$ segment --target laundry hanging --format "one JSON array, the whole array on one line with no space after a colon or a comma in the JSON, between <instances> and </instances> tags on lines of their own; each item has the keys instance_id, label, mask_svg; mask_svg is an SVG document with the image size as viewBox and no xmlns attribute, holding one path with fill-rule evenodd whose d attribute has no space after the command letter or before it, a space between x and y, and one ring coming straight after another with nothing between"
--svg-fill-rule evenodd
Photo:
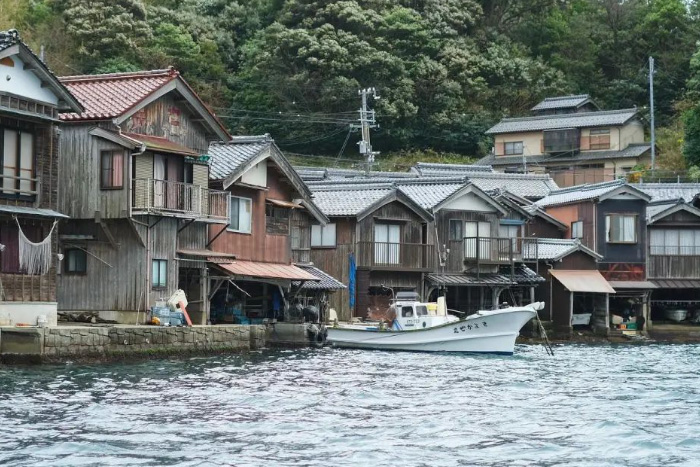
<instances>
[{"instance_id":1,"label":"laundry hanging","mask_svg":"<svg viewBox=\"0 0 700 467\"><path fill-rule=\"evenodd\" d=\"M36 275L46 274L49 270L51 266L52 256L52 250L51 239L53 231L57 224L57 221L54 222L47 237L40 242L36 243L30 241L25 235L16 217L15 220L18 226L19 238L19 262L20 270L29 274Z\"/></svg>"}]
</instances>

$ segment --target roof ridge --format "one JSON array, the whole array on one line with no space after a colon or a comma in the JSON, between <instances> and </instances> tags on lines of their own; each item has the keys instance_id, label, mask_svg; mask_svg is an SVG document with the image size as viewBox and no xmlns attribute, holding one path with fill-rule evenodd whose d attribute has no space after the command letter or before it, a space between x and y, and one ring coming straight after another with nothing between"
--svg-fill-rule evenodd
<instances>
[{"instance_id":1,"label":"roof ridge","mask_svg":"<svg viewBox=\"0 0 700 467\"><path fill-rule=\"evenodd\" d=\"M232 136L231 140L225 141L221 141L213 142L210 144L223 145L241 144L250 143L270 143L274 142L274 140L269 133L266 133L262 135L248 135Z\"/></svg>"},{"instance_id":2,"label":"roof ridge","mask_svg":"<svg viewBox=\"0 0 700 467\"><path fill-rule=\"evenodd\" d=\"M623 185L628 183L623 179L618 179L610 181L602 182L591 184L574 185L574 186L562 188L555 190L550 191L550 196L572 192L583 191L588 191L600 188L609 187L614 187Z\"/></svg>"},{"instance_id":3,"label":"roof ridge","mask_svg":"<svg viewBox=\"0 0 700 467\"><path fill-rule=\"evenodd\" d=\"M157 76L170 76L174 77L179 75L179 72L172 66L164 69L145 70L130 72L107 73L103 74L94 74L72 75L59 77L60 82L69 82L73 83L78 82L84 82L119 79L128 79L145 78Z\"/></svg>"},{"instance_id":4,"label":"roof ridge","mask_svg":"<svg viewBox=\"0 0 700 467\"><path fill-rule=\"evenodd\" d=\"M569 244L574 245L581 242L577 242L576 239L566 239L546 238L538 238L537 241L542 243L561 244Z\"/></svg>"},{"instance_id":5,"label":"roof ridge","mask_svg":"<svg viewBox=\"0 0 700 467\"><path fill-rule=\"evenodd\" d=\"M543 101L551 101L562 100L578 98L590 98L590 94L573 94L571 95L548 97L544 98Z\"/></svg>"},{"instance_id":6,"label":"roof ridge","mask_svg":"<svg viewBox=\"0 0 700 467\"><path fill-rule=\"evenodd\" d=\"M501 119L499 123L509 122L513 122L545 120L554 118L561 119L572 119L589 117L592 115L610 115L621 114L631 112L637 112L639 108L635 107L624 109L607 110L583 112L565 114L529 116L523 117L513 117Z\"/></svg>"}]
</instances>

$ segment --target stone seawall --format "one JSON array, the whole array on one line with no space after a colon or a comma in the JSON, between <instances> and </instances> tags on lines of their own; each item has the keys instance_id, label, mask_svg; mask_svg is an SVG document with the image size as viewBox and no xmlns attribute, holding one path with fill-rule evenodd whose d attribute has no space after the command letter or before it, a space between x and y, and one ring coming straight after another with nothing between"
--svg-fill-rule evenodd
<instances>
[{"instance_id":1,"label":"stone seawall","mask_svg":"<svg viewBox=\"0 0 700 467\"><path fill-rule=\"evenodd\" d=\"M6 327L0 328L0 360L7 362L30 362L103 359L159 355L197 353L201 354L227 351L242 352L263 348L266 344L266 326L228 325L215 326L171 327L141 326L67 326L40 328L24 328Z\"/></svg>"}]
</instances>

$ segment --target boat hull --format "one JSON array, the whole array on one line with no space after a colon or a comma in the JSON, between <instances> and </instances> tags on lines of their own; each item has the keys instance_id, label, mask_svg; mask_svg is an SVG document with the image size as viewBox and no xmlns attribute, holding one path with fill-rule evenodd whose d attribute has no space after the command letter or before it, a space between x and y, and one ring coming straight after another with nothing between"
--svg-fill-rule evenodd
<instances>
[{"instance_id":1,"label":"boat hull","mask_svg":"<svg viewBox=\"0 0 700 467\"><path fill-rule=\"evenodd\" d=\"M328 328L328 338L334 346L348 348L409 351L489 353L513 355L515 342L521 328L531 319L535 317L536 312L528 308L518 308L517 310L507 309L482 312L476 315L472 315L465 319L430 328L407 331L380 330L375 327L351 326L344 326Z\"/></svg>"}]
</instances>

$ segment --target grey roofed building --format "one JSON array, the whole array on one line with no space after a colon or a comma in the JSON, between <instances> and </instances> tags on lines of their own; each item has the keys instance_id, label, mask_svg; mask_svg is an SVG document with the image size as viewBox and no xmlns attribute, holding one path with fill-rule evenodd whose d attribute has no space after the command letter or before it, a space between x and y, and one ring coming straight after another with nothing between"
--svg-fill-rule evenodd
<instances>
[{"instance_id":1,"label":"grey roofed building","mask_svg":"<svg viewBox=\"0 0 700 467\"><path fill-rule=\"evenodd\" d=\"M642 156L651 150L651 145L647 143L634 143L622 150L614 150L582 151L574 155L569 153L560 155L547 155L525 156L525 162L528 164L536 164L545 163L549 165L563 163L612 159L616 160L629 158L634 159ZM524 156L496 156L492 153L476 161L475 164L491 167L492 166L522 166L523 162Z\"/></svg>"},{"instance_id":2,"label":"grey roofed building","mask_svg":"<svg viewBox=\"0 0 700 467\"><path fill-rule=\"evenodd\" d=\"M262 135L258 136L234 136L230 142L222 143L211 143L209 150L209 155L211 156L210 167L210 179L215 180L221 180L225 179L247 162L259 155L265 150L270 149L273 143L273 139L268 135Z\"/></svg>"},{"instance_id":3,"label":"grey roofed building","mask_svg":"<svg viewBox=\"0 0 700 467\"><path fill-rule=\"evenodd\" d=\"M411 173L415 173L421 176L451 175L455 172L495 172L489 167L485 167L482 163L481 165L467 164L428 163L422 162L417 162L410 170Z\"/></svg>"},{"instance_id":4,"label":"grey roofed building","mask_svg":"<svg viewBox=\"0 0 700 467\"><path fill-rule=\"evenodd\" d=\"M302 283L299 281L292 281L293 286L298 287L301 283L301 290L340 290L348 288L336 279L323 271L310 264L296 264L296 266L318 278L318 281L306 281Z\"/></svg>"},{"instance_id":5,"label":"grey roofed building","mask_svg":"<svg viewBox=\"0 0 700 467\"><path fill-rule=\"evenodd\" d=\"M672 200L682 199L687 203L691 203L700 192L700 183L641 183L634 185L640 190L649 195L653 201Z\"/></svg>"},{"instance_id":6,"label":"grey roofed building","mask_svg":"<svg viewBox=\"0 0 700 467\"><path fill-rule=\"evenodd\" d=\"M546 98L530 109L535 112L540 111L563 109L577 109L589 103L597 107L588 94L582 94L578 95L572 95Z\"/></svg>"},{"instance_id":7,"label":"grey roofed building","mask_svg":"<svg viewBox=\"0 0 700 467\"><path fill-rule=\"evenodd\" d=\"M617 180L593 184L579 185L553 191L546 197L536 202L536 204L542 207L554 205L574 203L587 200L593 200L612 195L621 191L628 191L634 193L640 198L650 200L649 196L628 183L622 178Z\"/></svg>"},{"instance_id":8,"label":"grey roofed building","mask_svg":"<svg viewBox=\"0 0 700 467\"><path fill-rule=\"evenodd\" d=\"M505 118L485 132L488 134L492 134L522 132L530 132L548 130L574 128L584 128L600 126L617 126L622 125L633 119L637 114L637 108L626 109L573 113L514 118Z\"/></svg>"},{"instance_id":9,"label":"grey roofed building","mask_svg":"<svg viewBox=\"0 0 700 467\"><path fill-rule=\"evenodd\" d=\"M354 216L364 211L377 202L391 193L394 189L390 187L374 188L366 186L356 186L348 186L343 190L314 191L313 198L315 203L324 214L328 216Z\"/></svg>"},{"instance_id":10,"label":"grey roofed building","mask_svg":"<svg viewBox=\"0 0 700 467\"><path fill-rule=\"evenodd\" d=\"M601 261L602 256L581 244L578 239L562 239L538 238L536 242L528 242L523 245L523 261L537 261L541 260L550 261L558 261L574 252L581 251Z\"/></svg>"}]
</instances>

